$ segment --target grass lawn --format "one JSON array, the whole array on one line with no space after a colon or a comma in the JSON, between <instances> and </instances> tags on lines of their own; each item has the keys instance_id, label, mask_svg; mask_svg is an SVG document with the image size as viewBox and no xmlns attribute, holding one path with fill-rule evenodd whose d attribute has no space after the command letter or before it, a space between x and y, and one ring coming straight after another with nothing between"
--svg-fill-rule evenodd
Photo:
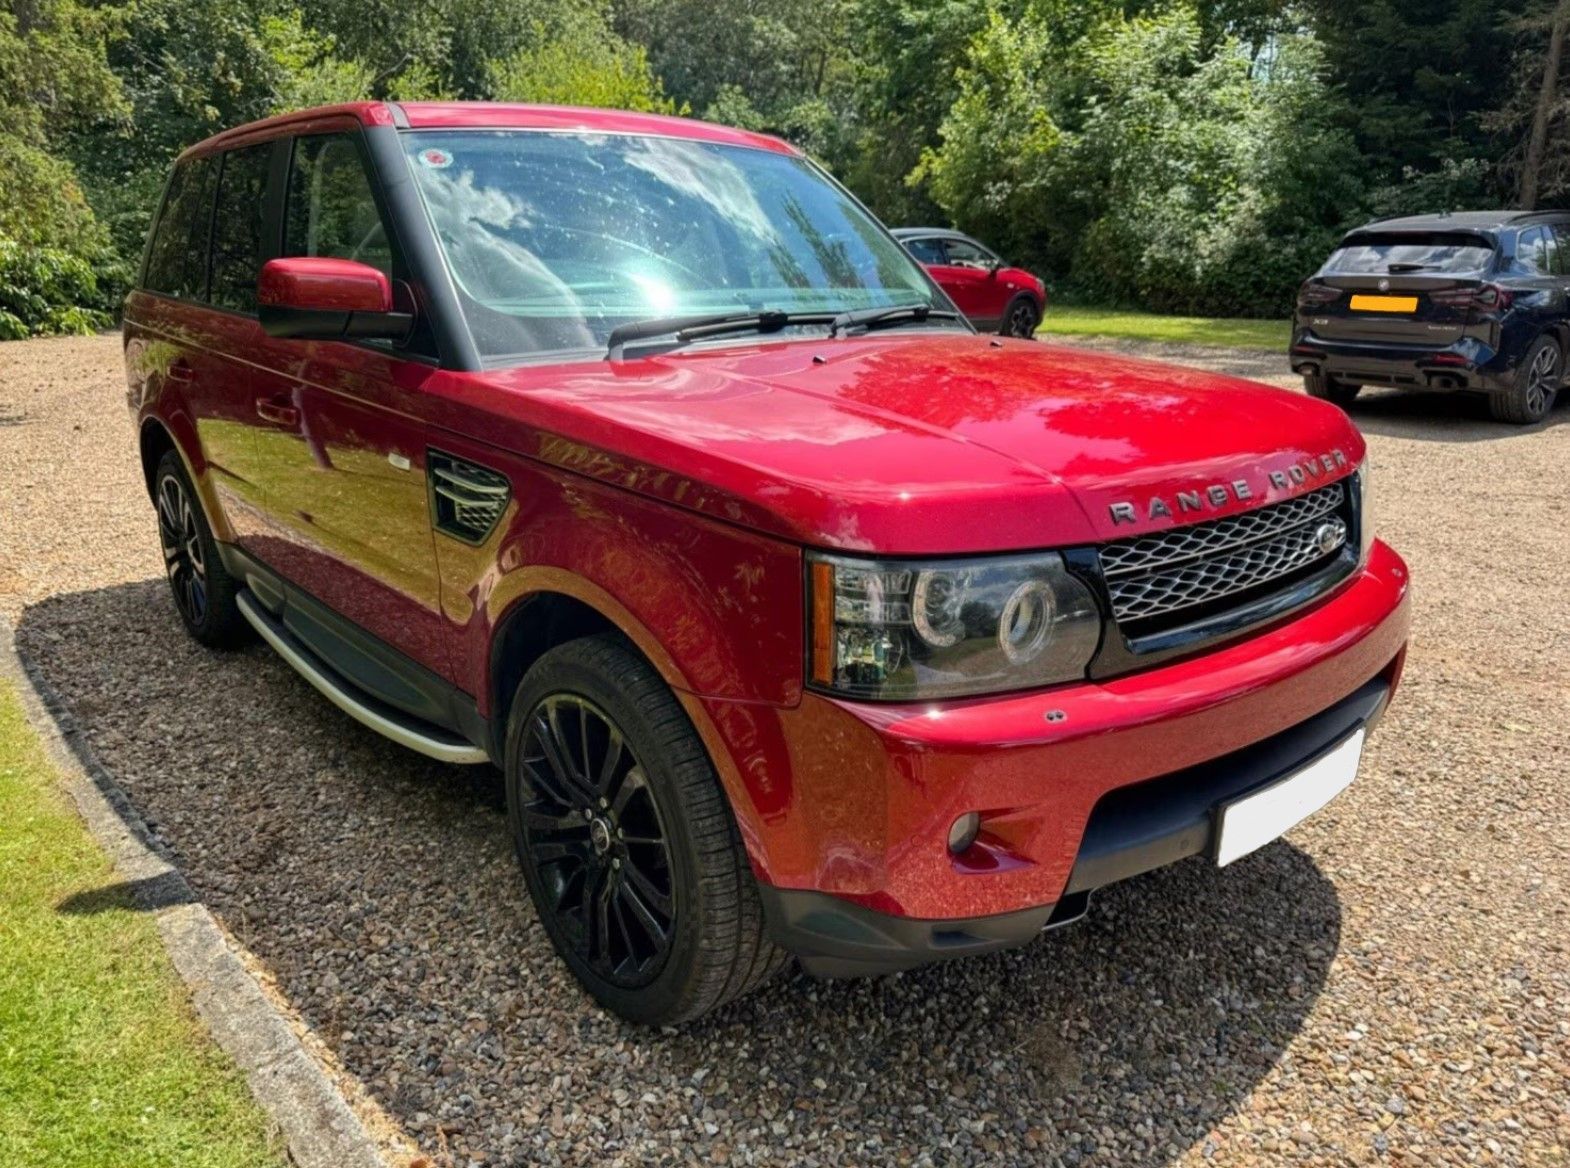
<instances>
[{"instance_id":1,"label":"grass lawn","mask_svg":"<svg viewBox=\"0 0 1570 1168\"><path fill-rule=\"evenodd\" d=\"M1287 320L1270 320L1168 316L1139 312L1050 304L1036 335L1046 338L1050 336L1098 335L1152 341L1194 343L1232 347L1285 350L1289 342L1290 324Z\"/></svg>"},{"instance_id":2,"label":"grass lawn","mask_svg":"<svg viewBox=\"0 0 1570 1168\"><path fill-rule=\"evenodd\" d=\"M0 681L0 1164L63 1168L115 1166L200 1168L281 1167L285 1158L238 1072L211 1041L192 1009L150 916L113 900L79 916L58 911L68 897L113 886L117 877L73 810L8 684Z\"/></svg>"}]
</instances>

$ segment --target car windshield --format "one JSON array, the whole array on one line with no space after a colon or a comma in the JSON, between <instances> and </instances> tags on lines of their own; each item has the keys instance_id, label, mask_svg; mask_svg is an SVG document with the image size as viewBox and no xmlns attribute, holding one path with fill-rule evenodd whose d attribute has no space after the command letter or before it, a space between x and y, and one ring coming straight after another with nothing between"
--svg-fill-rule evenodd
<instances>
[{"instance_id":1,"label":"car windshield","mask_svg":"<svg viewBox=\"0 0 1570 1168\"><path fill-rule=\"evenodd\" d=\"M1485 239L1476 235L1451 233L1391 233L1360 235L1349 239L1334 252L1321 270L1324 274L1383 274L1388 272L1417 271L1436 274L1454 274L1478 272L1486 268L1494 256L1493 246Z\"/></svg>"},{"instance_id":2,"label":"car windshield","mask_svg":"<svg viewBox=\"0 0 1570 1168\"><path fill-rule=\"evenodd\" d=\"M942 303L918 265L854 201L803 158L763 149L651 136L525 131L406 132L403 142L480 354L491 362L602 351L616 326L653 318L746 312L833 313L861 309Z\"/></svg>"}]
</instances>

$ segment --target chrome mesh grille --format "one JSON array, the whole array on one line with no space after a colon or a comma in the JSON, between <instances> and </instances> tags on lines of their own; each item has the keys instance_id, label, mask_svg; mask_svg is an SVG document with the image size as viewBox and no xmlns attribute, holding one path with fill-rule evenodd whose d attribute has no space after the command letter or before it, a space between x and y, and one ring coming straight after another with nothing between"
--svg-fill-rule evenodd
<instances>
[{"instance_id":1,"label":"chrome mesh grille","mask_svg":"<svg viewBox=\"0 0 1570 1168\"><path fill-rule=\"evenodd\" d=\"M1196 524L1102 546L1100 554L1115 617L1121 626L1205 605L1259 587L1336 554L1349 538L1345 519L1346 479L1288 501L1213 522Z\"/></svg>"}]
</instances>

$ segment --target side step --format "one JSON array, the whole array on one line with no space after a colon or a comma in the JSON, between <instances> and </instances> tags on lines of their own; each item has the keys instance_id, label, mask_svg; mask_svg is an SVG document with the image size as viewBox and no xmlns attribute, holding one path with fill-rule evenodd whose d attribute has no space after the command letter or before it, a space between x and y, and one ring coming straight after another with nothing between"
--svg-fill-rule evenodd
<instances>
[{"instance_id":1,"label":"side step","mask_svg":"<svg viewBox=\"0 0 1570 1168\"><path fill-rule=\"evenodd\" d=\"M356 690L326 668L280 623L263 610L248 590L241 590L236 598L240 611L266 642L294 669L339 709L360 723L406 748L447 763L476 764L490 761L485 750L465 740L410 717Z\"/></svg>"}]
</instances>

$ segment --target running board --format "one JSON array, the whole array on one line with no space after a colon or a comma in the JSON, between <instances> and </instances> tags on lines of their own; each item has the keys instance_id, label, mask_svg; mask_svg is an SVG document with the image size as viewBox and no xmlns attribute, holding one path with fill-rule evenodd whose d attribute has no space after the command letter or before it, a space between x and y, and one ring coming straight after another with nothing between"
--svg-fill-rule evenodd
<instances>
[{"instance_id":1,"label":"running board","mask_svg":"<svg viewBox=\"0 0 1570 1168\"><path fill-rule=\"evenodd\" d=\"M424 755L447 763L476 764L491 761L485 749L411 718L360 692L328 670L282 625L265 612L247 590L241 590L235 598L241 613L260 635L289 665L339 709L356 721L400 745Z\"/></svg>"}]
</instances>

